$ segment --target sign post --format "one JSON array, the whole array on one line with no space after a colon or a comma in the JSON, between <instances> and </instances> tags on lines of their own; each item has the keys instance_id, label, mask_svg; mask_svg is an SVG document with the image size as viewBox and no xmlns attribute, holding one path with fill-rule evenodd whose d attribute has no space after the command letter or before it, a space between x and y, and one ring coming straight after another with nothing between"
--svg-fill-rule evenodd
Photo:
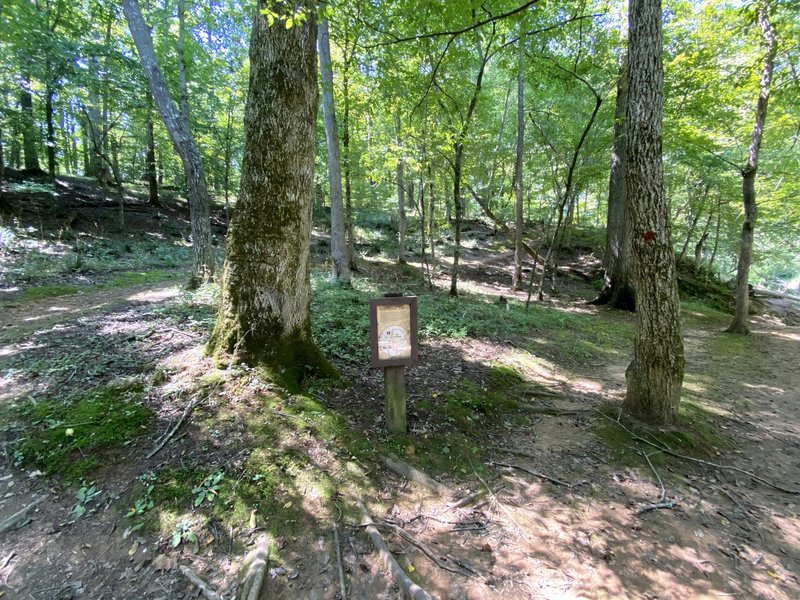
<instances>
[{"instance_id":1,"label":"sign post","mask_svg":"<svg viewBox=\"0 0 800 600\"><path fill-rule=\"evenodd\" d=\"M396 433L406 433L406 419L405 367L417 363L418 351L417 308L416 297L389 296L381 299L372 299L370 305L372 367L384 369L385 414L387 430Z\"/></svg>"}]
</instances>

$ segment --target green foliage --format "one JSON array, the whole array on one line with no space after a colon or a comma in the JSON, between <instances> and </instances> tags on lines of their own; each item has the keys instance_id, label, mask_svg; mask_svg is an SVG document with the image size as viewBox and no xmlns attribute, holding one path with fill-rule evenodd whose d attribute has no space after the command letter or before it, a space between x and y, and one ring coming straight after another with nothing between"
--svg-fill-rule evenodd
<instances>
[{"instance_id":1,"label":"green foliage","mask_svg":"<svg viewBox=\"0 0 800 600\"><path fill-rule=\"evenodd\" d=\"M224 477L223 471L217 471L205 477L201 483L193 488L192 492L195 496L193 506L198 507L206 500L209 504L213 503L219 493L219 486Z\"/></svg>"},{"instance_id":2,"label":"green foliage","mask_svg":"<svg viewBox=\"0 0 800 600\"><path fill-rule=\"evenodd\" d=\"M22 455L22 464L40 469L51 475L60 475L68 481L77 480L107 463L110 456L115 456L114 451L149 431L152 424L152 411L141 402L142 386L137 384L126 388L100 387L62 399L46 399L22 404L11 411L11 417L25 424L25 436L16 442L15 451Z\"/></svg>"},{"instance_id":3,"label":"green foliage","mask_svg":"<svg viewBox=\"0 0 800 600\"><path fill-rule=\"evenodd\" d=\"M80 518L90 510L87 506L89 504L98 496L103 493L92 484L91 485L83 481L81 486L76 493L75 497L77 502L69 514L73 521Z\"/></svg>"}]
</instances>

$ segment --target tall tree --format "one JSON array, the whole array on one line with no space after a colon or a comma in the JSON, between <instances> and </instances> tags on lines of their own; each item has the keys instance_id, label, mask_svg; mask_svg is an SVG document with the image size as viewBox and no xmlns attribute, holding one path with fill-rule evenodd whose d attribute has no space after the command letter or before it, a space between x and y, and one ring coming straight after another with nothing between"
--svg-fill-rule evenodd
<instances>
[{"instance_id":1,"label":"tall tree","mask_svg":"<svg viewBox=\"0 0 800 600\"><path fill-rule=\"evenodd\" d=\"M520 35L518 43L517 104L517 134L514 188L515 194L515 241L514 270L512 280L512 289L521 290L523 286L522 274L523 250L523 230L524 226L523 213L523 150L525 126L525 120L524 97L525 37Z\"/></svg>"},{"instance_id":2,"label":"tall tree","mask_svg":"<svg viewBox=\"0 0 800 600\"><path fill-rule=\"evenodd\" d=\"M341 165L337 123L334 103L332 66L330 46L328 21L324 19L319 22L318 38L324 119L328 157L328 175L330 191L331 223L331 252L333 264L330 280L347 284L351 282L350 263L346 238L345 218L342 193Z\"/></svg>"},{"instance_id":3,"label":"tall tree","mask_svg":"<svg viewBox=\"0 0 800 600\"><path fill-rule=\"evenodd\" d=\"M594 303L607 304L615 308L626 310L635 310L635 295L631 280L632 258L630 231L631 225L626 184L627 147L626 124L625 116L628 96L628 75L627 52L623 51L617 83L617 90L614 119L612 150L607 209L606 246L604 260L604 271L603 288Z\"/></svg>"},{"instance_id":4,"label":"tall tree","mask_svg":"<svg viewBox=\"0 0 800 600\"><path fill-rule=\"evenodd\" d=\"M756 5L757 19L766 47L766 52L759 84L760 88L755 110L755 116L747 162L741 171L744 212L736 284L736 303L733 321L726 330L730 333L745 334L749 332L748 320L749 308L749 289L748 282L751 263L754 232L757 216L755 185L760 150L766 119L775 58L777 51L777 40L774 28L770 20L770 0L760 0Z\"/></svg>"},{"instance_id":5,"label":"tall tree","mask_svg":"<svg viewBox=\"0 0 800 600\"><path fill-rule=\"evenodd\" d=\"M25 169L32 173L36 173L40 171L37 145L37 138L36 125L33 112L33 97L31 89L31 78L28 72L24 72L20 81L20 91L19 102L21 111L23 140L24 161Z\"/></svg>"},{"instance_id":6,"label":"tall tree","mask_svg":"<svg viewBox=\"0 0 800 600\"><path fill-rule=\"evenodd\" d=\"M276 12L285 5L272 5L266 15L259 12L255 15L250 45L250 81L245 112L245 141L240 192L227 237L227 258L222 281L222 298L216 324L209 343L209 352L218 356L231 354L232 358L269 369L286 384L297 383L310 370L329 374L332 370L313 343L309 313L309 250L315 155L315 129L318 94L316 71L316 25L311 0L300 2L302 20L298 22L298 14ZM265 0L261 0L258 6L266 11Z\"/></svg>"},{"instance_id":7,"label":"tall tree","mask_svg":"<svg viewBox=\"0 0 800 600\"><path fill-rule=\"evenodd\" d=\"M174 147L182 162L187 182L191 231L193 246L192 283L213 278L215 271L215 261L213 253L209 213L209 200L201 158L190 128L187 114L177 109L170 95L165 77L157 61L149 29L146 25L137 0L122 0L124 13L152 92L157 107L167 129Z\"/></svg>"},{"instance_id":8,"label":"tall tree","mask_svg":"<svg viewBox=\"0 0 800 600\"><path fill-rule=\"evenodd\" d=\"M636 297L636 324L633 359L626 371L627 389L623 410L638 419L657 424L673 424L677 417L685 363L681 329L674 254L671 241L667 199L664 192L662 149L663 82L662 49L662 16L660 0L631 0L629 7L629 84L626 120L628 167L626 177L629 205L632 215L632 240Z\"/></svg>"}]
</instances>

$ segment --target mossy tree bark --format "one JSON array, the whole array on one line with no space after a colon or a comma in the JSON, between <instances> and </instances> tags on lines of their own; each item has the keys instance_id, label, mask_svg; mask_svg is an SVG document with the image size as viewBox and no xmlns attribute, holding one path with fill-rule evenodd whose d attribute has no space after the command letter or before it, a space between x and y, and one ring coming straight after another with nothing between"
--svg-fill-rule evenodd
<instances>
[{"instance_id":1,"label":"mossy tree bark","mask_svg":"<svg viewBox=\"0 0 800 600\"><path fill-rule=\"evenodd\" d=\"M636 295L636 325L633 359L626 372L627 391L622 410L634 417L655 424L673 424L677 418L685 360L682 340L674 253L671 241L668 208L663 183L662 139L663 93L662 38L662 16L660 0L631 0L629 11L629 91L626 120L628 137L627 148L628 160L626 180L630 209L632 213L632 241Z\"/></svg>"},{"instance_id":2,"label":"mossy tree bark","mask_svg":"<svg viewBox=\"0 0 800 600\"><path fill-rule=\"evenodd\" d=\"M270 28L265 16L257 12L254 19L250 49L250 80L245 112L245 140L239 199L230 224L227 241L227 259L222 281L222 301L208 351L217 356L231 355L234 360L265 368L287 385L297 384L309 371L325 375L332 374L332 370L312 341L309 313L309 254L315 149L315 130L318 96L316 73L316 25L311 2L305 2L308 18L287 30L279 20Z\"/></svg>"},{"instance_id":3,"label":"mossy tree bark","mask_svg":"<svg viewBox=\"0 0 800 600\"><path fill-rule=\"evenodd\" d=\"M736 282L736 303L733 321L725 331L729 333L745 334L749 333L748 319L749 311L749 272L752 261L752 251L757 212L755 185L760 149L767 113L774 61L777 51L777 38L770 20L770 6L768 1L764 0L757 4L757 19L767 48L760 80L760 91L756 106L755 116L747 162L741 172L742 180L744 213Z\"/></svg>"}]
</instances>

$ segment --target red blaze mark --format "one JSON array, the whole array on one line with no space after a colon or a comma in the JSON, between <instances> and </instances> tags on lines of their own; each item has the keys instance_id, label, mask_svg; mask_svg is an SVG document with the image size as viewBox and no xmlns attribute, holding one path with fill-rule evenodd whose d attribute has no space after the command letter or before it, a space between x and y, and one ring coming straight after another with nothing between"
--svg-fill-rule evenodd
<instances>
[{"instance_id":1,"label":"red blaze mark","mask_svg":"<svg viewBox=\"0 0 800 600\"><path fill-rule=\"evenodd\" d=\"M643 235L644 240L648 242L655 240L656 236L655 232L653 231L645 231Z\"/></svg>"}]
</instances>

